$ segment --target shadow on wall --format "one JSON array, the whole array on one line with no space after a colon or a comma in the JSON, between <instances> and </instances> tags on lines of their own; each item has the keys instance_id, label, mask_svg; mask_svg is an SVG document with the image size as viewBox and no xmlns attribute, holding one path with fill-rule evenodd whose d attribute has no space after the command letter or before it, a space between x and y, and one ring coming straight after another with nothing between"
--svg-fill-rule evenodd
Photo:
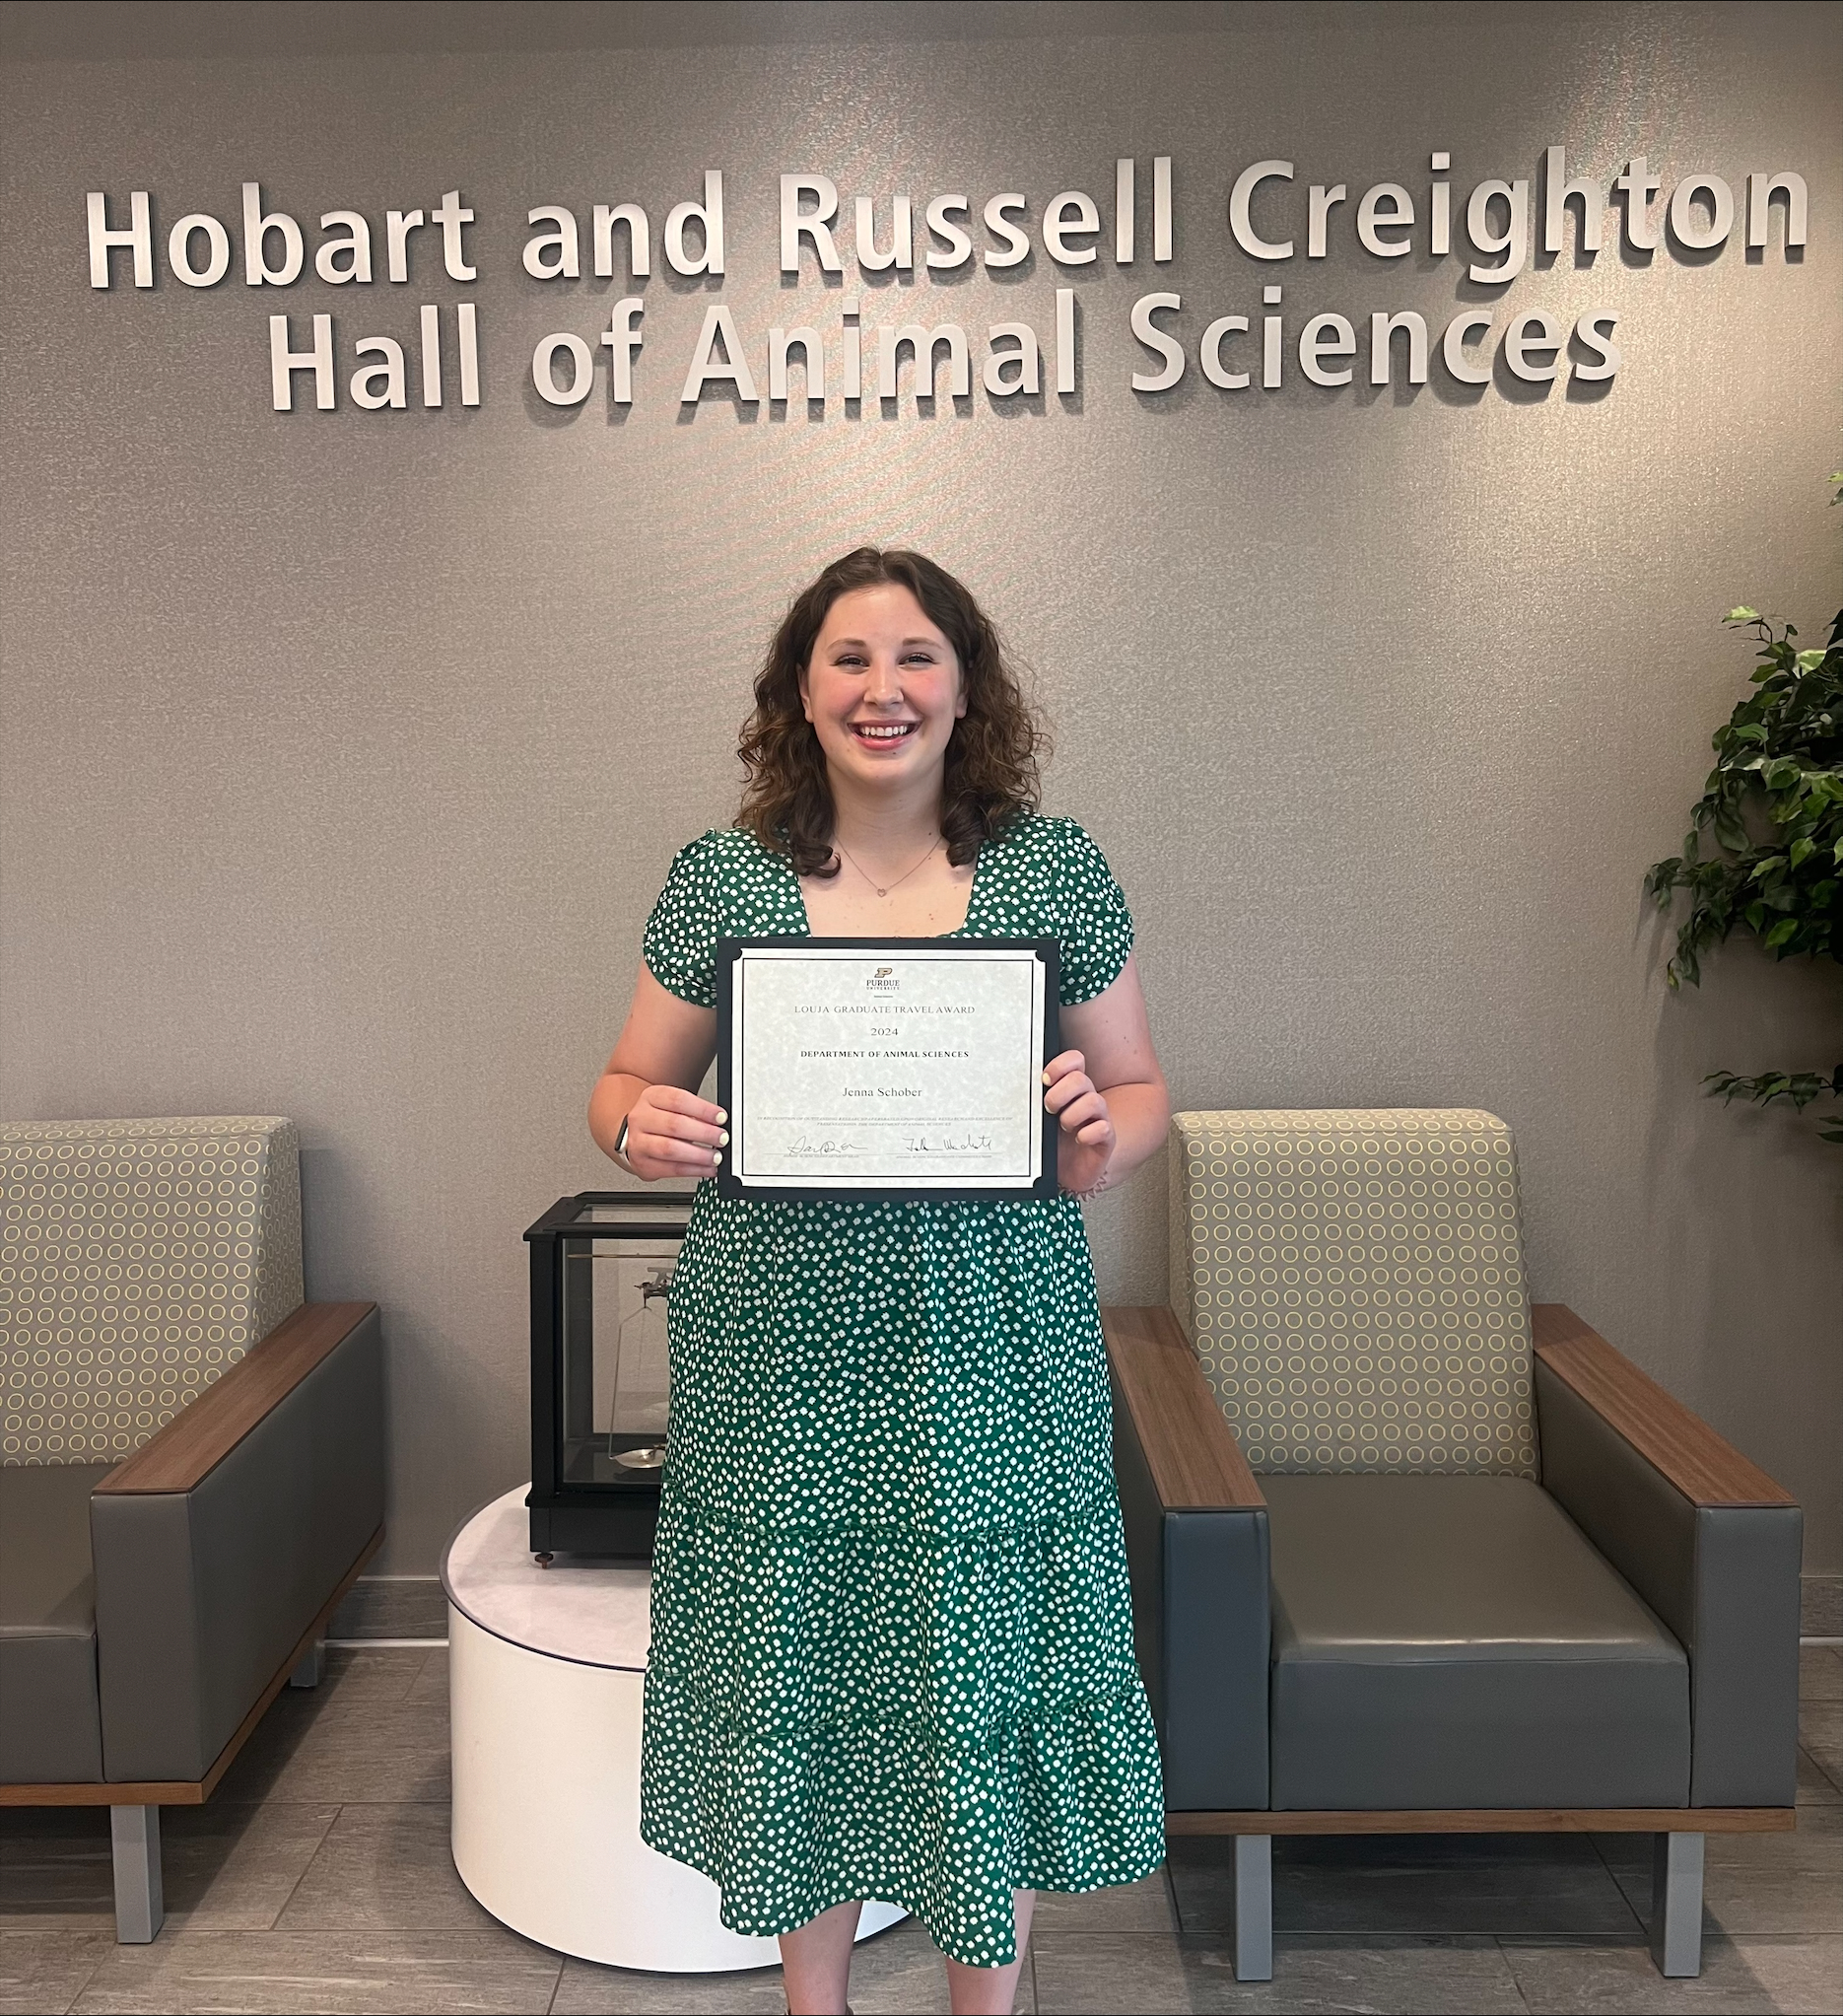
<instances>
[{"instance_id":1,"label":"shadow on wall","mask_svg":"<svg viewBox=\"0 0 1843 2016\"><path fill-rule=\"evenodd\" d=\"M375 1248L364 1229L375 1217L366 1209L350 1154L332 1147L304 1145L300 1151L303 1199L303 1267L307 1300L371 1299L380 1275Z\"/></svg>"},{"instance_id":2,"label":"shadow on wall","mask_svg":"<svg viewBox=\"0 0 1843 2016\"><path fill-rule=\"evenodd\" d=\"M1656 1080L1645 1163L1651 1188L1642 1216L1667 1259L1672 1320L1682 1327L1684 1367L1694 1366L1696 1390L1680 1396L1699 1411L1724 1421L1744 1449L1777 1394L1801 1393L1812 1418L1830 1422L1843 1398L1843 1313L1836 1313L1818 1362L1828 1365L1829 1391L1812 1390L1810 1339L1800 1334L1794 1312L1809 1296L1816 1275L1843 1275L1843 1151L1819 1138L1813 1115L1699 1096L1702 1078L1715 1070L1832 1069L1843 1038L1843 975L1808 961L1775 962L1748 939L1733 938L1710 955L1701 987L1669 994L1662 976L1674 929L1660 925L1653 962L1658 1005L1654 1043ZM1807 1528L1808 1567L1835 1568L1835 1537ZM1813 1056L1811 1029L1831 1029L1831 1049ZM1843 1312L1843 1279L1835 1279L1835 1292L1815 1304ZM1666 1193L1690 1200L1688 1209L1668 1215Z\"/></svg>"},{"instance_id":3,"label":"shadow on wall","mask_svg":"<svg viewBox=\"0 0 1843 2016\"><path fill-rule=\"evenodd\" d=\"M1165 1144L1122 1187L1084 1212L1101 1303L1163 1304L1168 1295L1168 1147Z\"/></svg>"}]
</instances>

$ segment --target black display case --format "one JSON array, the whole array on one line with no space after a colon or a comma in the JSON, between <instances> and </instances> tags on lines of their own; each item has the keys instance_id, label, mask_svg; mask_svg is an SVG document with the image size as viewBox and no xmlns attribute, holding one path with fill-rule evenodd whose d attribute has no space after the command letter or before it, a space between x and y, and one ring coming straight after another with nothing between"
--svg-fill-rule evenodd
<instances>
[{"instance_id":1,"label":"black display case","mask_svg":"<svg viewBox=\"0 0 1843 2016\"><path fill-rule=\"evenodd\" d=\"M561 1199L523 1234L530 1250L531 1489L527 1501L531 1550L545 1564L558 1551L648 1560L657 1519L669 1393L665 1308L691 1204L690 1193L586 1193Z\"/></svg>"}]
</instances>

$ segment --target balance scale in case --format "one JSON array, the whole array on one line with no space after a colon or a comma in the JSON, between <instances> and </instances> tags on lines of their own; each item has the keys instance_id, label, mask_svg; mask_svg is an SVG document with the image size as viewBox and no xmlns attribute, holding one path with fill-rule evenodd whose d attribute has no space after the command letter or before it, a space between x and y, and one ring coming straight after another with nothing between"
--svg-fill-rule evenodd
<instances>
[{"instance_id":1,"label":"balance scale in case","mask_svg":"<svg viewBox=\"0 0 1843 2016\"><path fill-rule=\"evenodd\" d=\"M689 1193L586 1193L561 1199L523 1234L530 1250L532 1483L528 1499L531 1550L543 1564L559 1552L649 1560L657 1518L669 1392L665 1309L692 1200Z\"/></svg>"}]
</instances>

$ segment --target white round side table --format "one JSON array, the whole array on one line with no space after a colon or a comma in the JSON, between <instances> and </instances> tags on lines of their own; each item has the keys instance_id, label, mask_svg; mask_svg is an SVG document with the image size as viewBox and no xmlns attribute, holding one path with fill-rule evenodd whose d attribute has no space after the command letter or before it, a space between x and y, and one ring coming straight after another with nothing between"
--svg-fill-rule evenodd
<instances>
[{"instance_id":1,"label":"white round side table","mask_svg":"<svg viewBox=\"0 0 1843 2016\"><path fill-rule=\"evenodd\" d=\"M736 1971L778 1964L776 1940L737 1934L719 1923L717 1887L703 1875L648 1848L639 1836L639 1772L643 1683L649 1640L649 1571L643 1567L537 1566L530 1553L523 1486L476 1511L451 1537L441 1565L449 1621L453 1858L465 1886L491 1914L533 1941L574 1956L629 1969L688 1973ZM865 1903L857 1936L867 1937L907 1915L893 1904Z\"/></svg>"}]
</instances>

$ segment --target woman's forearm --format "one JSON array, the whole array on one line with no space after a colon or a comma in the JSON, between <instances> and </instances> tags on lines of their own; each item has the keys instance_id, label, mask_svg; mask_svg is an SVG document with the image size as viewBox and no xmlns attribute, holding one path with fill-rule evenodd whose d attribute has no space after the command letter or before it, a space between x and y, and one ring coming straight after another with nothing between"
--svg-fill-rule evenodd
<instances>
[{"instance_id":1,"label":"woman's forearm","mask_svg":"<svg viewBox=\"0 0 1843 2016\"><path fill-rule=\"evenodd\" d=\"M1108 1167L1110 1184L1119 1182L1157 1151L1165 1137L1170 1111L1168 1091L1162 1080L1152 1083L1134 1082L1102 1088L1118 1142Z\"/></svg>"},{"instance_id":2,"label":"woman's forearm","mask_svg":"<svg viewBox=\"0 0 1843 2016\"><path fill-rule=\"evenodd\" d=\"M648 1081L632 1074L605 1072L592 1092L588 1113L589 1132L597 1145L612 1159L622 1124L635 1103L646 1089Z\"/></svg>"},{"instance_id":3,"label":"woman's forearm","mask_svg":"<svg viewBox=\"0 0 1843 2016\"><path fill-rule=\"evenodd\" d=\"M644 1179L665 1172L657 1142L675 1139L702 1144L715 1138L695 1096L681 1098L699 1084L715 1053L717 1014L669 994L643 963L638 976L633 1004L618 1043L592 1092L588 1110L588 1128L597 1146L612 1157L622 1123L645 1100L638 1133L656 1145L642 1151L640 1163L627 1154L623 1160Z\"/></svg>"}]
</instances>

